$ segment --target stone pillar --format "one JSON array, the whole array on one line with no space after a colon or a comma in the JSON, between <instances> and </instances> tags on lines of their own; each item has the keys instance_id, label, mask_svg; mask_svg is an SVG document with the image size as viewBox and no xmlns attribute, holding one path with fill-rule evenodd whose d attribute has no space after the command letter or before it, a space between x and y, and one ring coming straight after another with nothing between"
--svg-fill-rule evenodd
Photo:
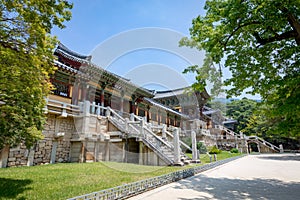
<instances>
[{"instance_id":1,"label":"stone pillar","mask_svg":"<svg viewBox=\"0 0 300 200\"><path fill-rule=\"evenodd\" d=\"M27 163L27 166L33 166L34 157L35 149L33 148L32 147L29 151Z\"/></svg>"},{"instance_id":2,"label":"stone pillar","mask_svg":"<svg viewBox=\"0 0 300 200\"><path fill-rule=\"evenodd\" d=\"M127 143L123 142L122 149L122 161L125 162L126 162L126 144Z\"/></svg>"},{"instance_id":3,"label":"stone pillar","mask_svg":"<svg viewBox=\"0 0 300 200\"><path fill-rule=\"evenodd\" d=\"M82 126L82 134L84 135L84 139L86 137L89 132L89 128L90 116L90 102L88 101L84 101L83 111ZM78 127L80 127L79 125Z\"/></svg>"},{"instance_id":4,"label":"stone pillar","mask_svg":"<svg viewBox=\"0 0 300 200\"><path fill-rule=\"evenodd\" d=\"M52 146L51 154L50 163L53 164L55 163L56 157L56 153L58 142L57 141L53 141Z\"/></svg>"},{"instance_id":5,"label":"stone pillar","mask_svg":"<svg viewBox=\"0 0 300 200\"><path fill-rule=\"evenodd\" d=\"M109 145L109 141L106 141L105 148L105 161L109 161L109 156L110 158L109 154L110 156L110 150L108 149L110 149Z\"/></svg>"},{"instance_id":6,"label":"stone pillar","mask_svg":"<svg viewBox=\"0 0 300 200\"><path fill-rule=\"evenodd\" d=\"M192 162L198 163L199 162L200 162L198 155L197 147L196 138L196 132L192 130L191 132L192 148Z\"/></svg>"},{"instance_id":7,"label":"stone pillar","mask_svg":"<svg viewBox=\"0 0 300 200\"><path fill-rule=\"evenodd\" d=\"M7 166L8 159L9 153L9 145L5 145L1 151L0 154L0 168L6 168Z\"/></svg>"},{"instance_id":8,"label":"stone pillar","mask_svg":"<svg viewBox=\"0 0 300 200\"><path fill-rule=\"evenodd\" d=\"M258 142L257 144L258 152L261 153L260 146Z\"/></svg>"},{"instance_id":9,"label":"stone pillar","mask_svg":"<svg viewBox=\"0 0 300 200\"><path fill-rule=\"evenodd\" d=\"M98 157L99 153L99 139L97 139L94 143L94 162L98 162L99 161Z\"/></svg>"},{"instance_id":10,"label":"stone pillar","mask_svg":"<svg viewBox=\"0 0 300 200\"><path fill-rule=\"evenodd\" d=\"M86 145L86 141L83 141L82 144L81 148L80 161L82 163L86 161L86 149L85 151Z\"/></svg>"},{"instance_id":11,"label":"stone pillar","mask_svg":"<svg viewBox=\"0 0 300 200\"><path fill-rule=\"evenodd\" d=\"M143 143L141 140L139 143L139 164L142 165L143 165Z\"/></svg>"},{"instance_id":12,"label":"stone pillar","mask_svg":"<svg viewBox=\"0 0 300 200\"><path fill-rule=\"evenodd\" d=\"M182 166L184 164L181 161L180 157L181 157L180 153L180 149L179 136L178 128L174 128L173 133L173 137L174 153L174 165L178 165Z\"/></svg>"}]
</instances>

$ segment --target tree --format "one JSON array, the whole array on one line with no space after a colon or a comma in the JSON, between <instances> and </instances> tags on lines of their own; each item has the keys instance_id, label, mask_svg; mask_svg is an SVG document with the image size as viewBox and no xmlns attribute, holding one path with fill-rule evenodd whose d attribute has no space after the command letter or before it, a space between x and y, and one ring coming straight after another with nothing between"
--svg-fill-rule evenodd
<instances>
[{"instance_id":1,"label":"tree","mask_svg":"<svg viewBox=\"0 0 300 200\"><path fill-rule=\"evenodd\" d=\"M0 149L5 145L14 145L23 142L29 146L42 137L41 131L45 120L45 116L43 110L45 106L45 102L44 98L48 95L52 87L49 81L49 75L53 73L55 69L53 63L53 52L56 42L56 38L50 35L53 25L64 28L63 22L71 18L71 12L72 4L64 0L41 1L30 0L26 1L22 0L0 0L0 61L1 65L0 72L0 99L1 103L0 108Z\"/></svg>"},{"instance_id":2,"label":"tree","mask_svg":"<svg viewBox=\"0 0 300 200\"><path fill-rule=\"evenodd\" d=\"M263 100L270 108L266 114L269 120L273 120L273 131L281 133L289 131L292 136L299 136L300 106L298 102L300 95L300 59L300 0L290 0L286 1L276 0L262 1L264 0L207 0L205 5L206 15L195 18L192 23L193 25L190 31L191 38L183 38L179 44L197 48L206 51L206 60L211 62L204 62L204 66L193 66L186 69L185 72L197 72L197 81L194 85L199 88L205 86L204 80L209 74L214 76L216 71L222 72L222 64L232 72L232 77L224 81L224 86L231 86L227 92L229 97L240 95L245 89L250 88L252 94L260 94ZM205 72L204 76L199 73ZM218 81L216 85L221 85Z\"/></svg>"},{"instance_id":3,"label":"tree","mask_svg":"<svg viewBox=\"0 0 300 200\"><path fill-rule=\"evenodd\" d=\"M209 101L208 101L206 105L211 108L216 110L220 110L222 114L222 115L226 115L226 103L218 100L211 100Z\"/></svg>"},{"instance_id":4,"label":"tree","mask_svg":"<svg viewBox=\"0 0 300 200\"><path fill-rule=\"evenodd\" d=\"M237 128L237 132L241 131L245 133L246 135L250 135L254 133L251 130L245 129L247 126L247 124L257 107L257 103L256 101L245 98L244 98L240 100L235 100L227 104L226 115L231 118L235 119L238 123Z\"/></svg>"}]
</instances>

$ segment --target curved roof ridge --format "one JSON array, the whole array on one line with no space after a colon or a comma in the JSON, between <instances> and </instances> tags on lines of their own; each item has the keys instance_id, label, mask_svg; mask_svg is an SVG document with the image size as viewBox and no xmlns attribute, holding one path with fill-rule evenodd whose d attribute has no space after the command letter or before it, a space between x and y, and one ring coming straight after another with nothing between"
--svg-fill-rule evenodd
<instances>
[{"instance_id":1,"label":"curved roof ridge","mask_svg":"<svg viewBox=\"0 0 300 200\"><path fill-rule=\"evenodd\" d=\"M72 56L82 59L87 60L91 60L92 56L90 55L83 55L71 50L60 42L59 43L57 49L60 50L61 50L67 53Z\"/></svg>"},{"instance_id":2,"label":"curved roof ridge","mask_svg":"<svg viewBox=\"0 0 300 200\"><path fill-rule=\"evenodd\" d=\"M189 88L191 88L191 86L185 86L187 87L178 88L169 90L157 91L155 92L158 93L166 93L173 92L181 90L185 90Z\"/></svg>"}]
</instances>

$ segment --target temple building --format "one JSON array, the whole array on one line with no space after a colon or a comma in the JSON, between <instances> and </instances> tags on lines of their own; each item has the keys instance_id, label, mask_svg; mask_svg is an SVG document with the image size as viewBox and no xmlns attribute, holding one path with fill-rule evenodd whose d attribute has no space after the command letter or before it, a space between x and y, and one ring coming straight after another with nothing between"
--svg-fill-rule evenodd
<instances>
[{"instance_id":1,"label":"temple building","mask_svg":"<svg viewBox=\"0 0 300 200\"><path fill-rule=\"evenodd\" d=\"M49 163L70 162L92 162L105 161L126 162L147 165L182 165L199 159L195 153L196 149L183 142L184 137L190 137L192 141L203 141L208 145L222 146L225 141L227 146L237 147L243 152L247 152L247 138L231 131L218 122L214 121L207 111L205 104L210 97L206 90L202 92L192 92L187 88L182 88L170 91L154 91L146 89L134 84L130 80L110 72L91 62L91 56L82 55L72 51L60 43L54 53L57 57L53 64L58 68L55 74L51 77L51 81L55 88L47 98L47 105L44 110L47 117L47 121L44 127L43 133L45 137L29 149L22 144L15 148L0 150L0 167L23 166L29 166ZM193 152L193 158L187 157L184 152L188 149ZM269 151L278 150L271 146Z\"/></svg>"}]
</instances>

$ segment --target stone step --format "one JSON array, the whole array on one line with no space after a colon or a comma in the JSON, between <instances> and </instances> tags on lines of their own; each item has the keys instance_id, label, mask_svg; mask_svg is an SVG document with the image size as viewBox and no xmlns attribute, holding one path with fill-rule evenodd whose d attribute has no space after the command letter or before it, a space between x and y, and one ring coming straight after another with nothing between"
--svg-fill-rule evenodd
<instances>
[{"instance_id":1,"label":"stone step","mask_svg":"<svg viewBox=\"0 0 300 200\"><path fill-rule=\"evenodd\" d=\"M122 132L118 131L111 131L107 133L111 136L122 136Z\"/></svg>"},{"instance_id":2,"label":"stone step","mask_svg":"<svg viewBox=\"0 0 300 200\"><path fill-rule=\"evenodd\" d=\"M108 140L113 143L114 142L122 142L122 139L115 138Z\"/></svg>"}]
</instances>

